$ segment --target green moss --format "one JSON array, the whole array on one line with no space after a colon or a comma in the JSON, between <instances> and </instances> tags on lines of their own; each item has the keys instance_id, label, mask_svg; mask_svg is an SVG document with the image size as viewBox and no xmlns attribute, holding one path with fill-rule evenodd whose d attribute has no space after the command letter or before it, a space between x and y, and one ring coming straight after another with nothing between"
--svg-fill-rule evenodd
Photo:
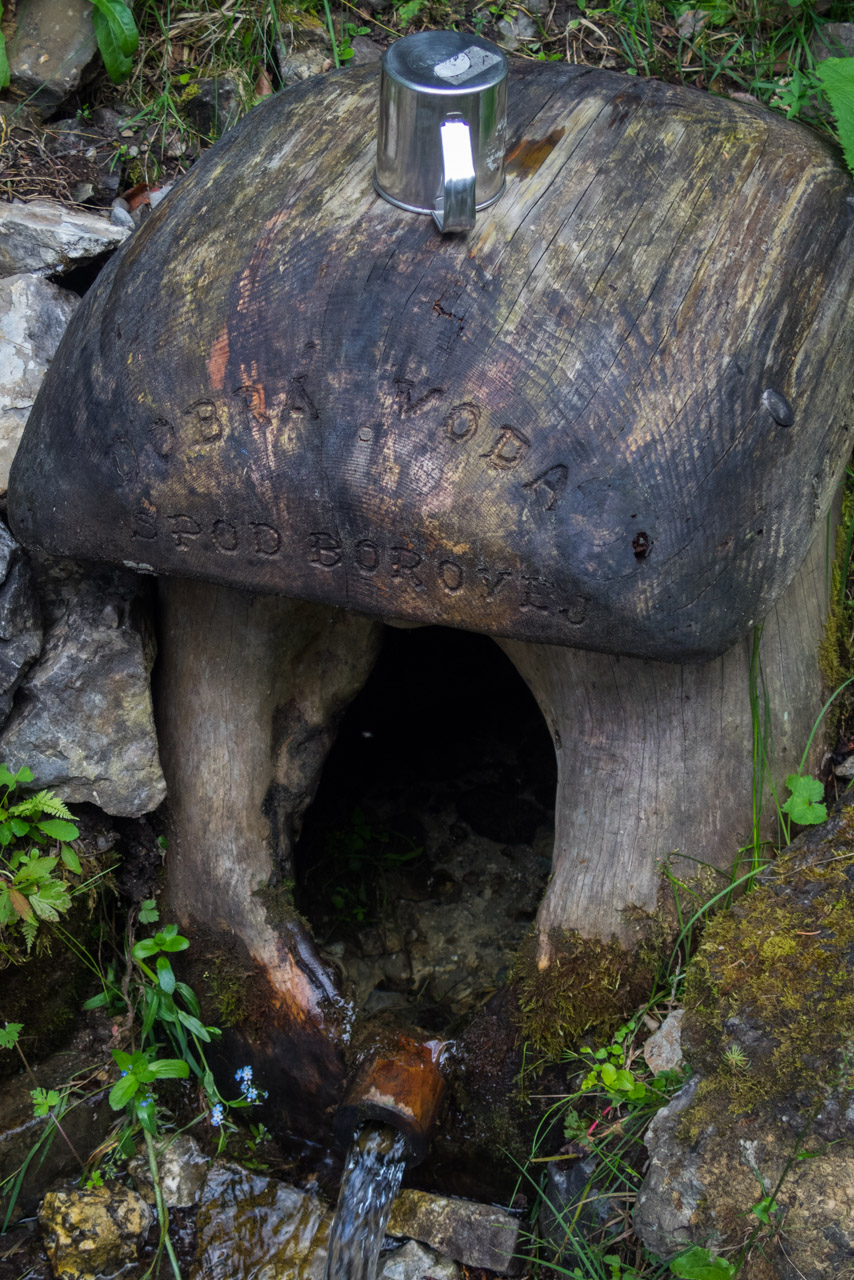
<instances>
[{"instance_id":1,"label":"green moss","mask_svg":"<svg viewBox=\"0 0 854 1280\"><path fill-rule=\"evenodd\" d=\"M722 913L711 922L689 968L685 988L685 1039L691 1063L705 1075L695 1103L685 1117L692 1137L722 1119L722 1114L741 1115L772 1098L778 1106L790 1099L794 1108L802 1112L818 1105L844 1072L844 1053L854 1037L854 988L850 958L854 951L854 889L851 878L854 859L848 850L814 865L798 865L804 854L783 854L761 885L729 912ZM851 817L847 814L837 833L842 846L850 839Z\"/></svg>"},{"instance_id":2,"label":"green moss","mask_svg":"<svg viewBox=\"0 0 854 1280\"><path fill-rule=\"evenodd\" d=\"M645 999L651 988L656 965L651 954L644 948L627 951L614 940L606 942L584 938L575 931L553 931L549 936L551 953L549 965L541 968L538 959L538 937L534 934L524 942L515 961L512 976L518 1003L518 1020L522 1036L549 1057L557 1059L585 1033L607 1036Z\"/></svg>"},{"instance_id":3,"label":"green moss","mask_svg":"<svg viewBox=\"0 0 854 1280\"><path fill-rule=\"evenodd\" d=\"M854 643L852 639L852 626L854 606L846 597L847 561L849 529L854 521L854 481L848 476L843 493L841 520L837 531L832 571L830 603L824 634L819 649L819 662L821 674L828 690L834 690L854 674Z\"/></svg>"}]
</instances>

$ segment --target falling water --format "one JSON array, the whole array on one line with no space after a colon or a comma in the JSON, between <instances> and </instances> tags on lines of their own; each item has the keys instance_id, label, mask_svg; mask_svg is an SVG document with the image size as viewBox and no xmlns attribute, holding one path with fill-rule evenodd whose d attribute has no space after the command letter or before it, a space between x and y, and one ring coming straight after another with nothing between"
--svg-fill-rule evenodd
<instances>
[{"instance_id":1,"label":"falling water","mask_svg":"<svg viewBox=\"0 0 854 1280\"><path fill-rule=\"evenodd\" d=\"M401 1134L389 1126L367 1125L357 1133L348 1153L331 1234L325 1280L375 1280L378 1259L393 1201L399 1189L405 1167L405 1146Z\"/></svg>"}]
</instances>

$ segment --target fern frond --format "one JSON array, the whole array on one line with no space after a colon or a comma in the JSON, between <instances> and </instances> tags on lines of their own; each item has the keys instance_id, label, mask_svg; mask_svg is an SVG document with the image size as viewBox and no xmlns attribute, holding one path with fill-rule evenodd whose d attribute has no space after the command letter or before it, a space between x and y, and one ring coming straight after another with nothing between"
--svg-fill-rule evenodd
<instances>
[{"instance_id":1,"label":"fern frond","mask_svg":"<svg viewBox=\"0 0 854 1280\"><path fill-rule=\"evenodd\" d=\"M49 790L42 790L9 808L8 815L29 818L38 818L46 814L57 817L73 820L73 816L62 800Z\"/></svg>"}]
</instances>

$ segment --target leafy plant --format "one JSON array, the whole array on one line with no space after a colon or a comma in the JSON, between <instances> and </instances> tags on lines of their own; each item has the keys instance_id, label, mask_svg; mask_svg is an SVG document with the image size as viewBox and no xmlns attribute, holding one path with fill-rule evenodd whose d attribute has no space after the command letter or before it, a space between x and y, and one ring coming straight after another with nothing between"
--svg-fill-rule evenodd
<instances>
[{"instance_id":1,"label":"leafy plant","mask_svg":"<svg viewBox=\"0 0 854 1280\"><path fill-rule=\"evenodd\" d=\"M728 1280L736 1275L736 1265L719 1256L713 1257L707 1248L695 1245L670 1263L670 1273L681 1280Z\"/></svg>"},{"instance_id":2,"label":"leafy plant","mask_svg":"<svg viewBox=\"0 0 854 1280\"><path fill-rule=\"evenodd\" d=\"M824 787L819 781L811 777L798 774L789 774L786 779L786 787L792 793L783 804L782 809L798 825L817 825L827 820L827 810L822 801L824 794Z\"/></svg>"},{"instance_id":3,"label":"leafy plant","mask_svg":"<svg viewBox=\"0 0 854 1280\"><path fill-rule=\"evenodd\" d=\"M839 140L849 169L854 176L854 56L845 58L828 58L817 66L816 76L824 93L827 98L836 121Z\"/></svg>"},{"instance_id":4,"label":"leafy plant","mask_svg":"<svg viewBox=\"0 0 854 1280\"><path fill-rule=\"evenodd\" d=\"M133 68L133 57L139 46L139 33L130 7L121 0L90 0L94 7L93 22L98 47L110 79L117 84L127 80Z\"/></svg>"},{"instance_id":5,"label":"leafy plant","mask_svg":"<svg viewBox=\"0 0 854 1280\"><path fill-rule=\"evenodd\" d=\"M20 786L33 781L33 773L25 766L13 775L5 764L0 766L0 938L4 930L20 929L29 952L42 921L56 922L69 909L74 889L63 872L56 873L61 863L64 873L81 874L80 858L68 842L78 838L79 832L67 807L50 791L42 790L27 798L13 800ZM56 846L57 854L46 854L42 851L49 846Z\"/></svg>"}]
</instances>

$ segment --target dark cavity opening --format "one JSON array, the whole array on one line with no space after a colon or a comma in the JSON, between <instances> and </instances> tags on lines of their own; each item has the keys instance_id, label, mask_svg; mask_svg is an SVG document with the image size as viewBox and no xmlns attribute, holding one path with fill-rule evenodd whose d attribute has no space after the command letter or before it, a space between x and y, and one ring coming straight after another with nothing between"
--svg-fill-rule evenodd
<instances>
[{"instance_id":1,"label":"dark cavity opening","mask_svg":"<svg viewBox=\"0 0 854 1280\"><path fill-rule=\"evenodd\" d=\"M296 905L308 920L321 947L354 989L359 1014L370 1019L386 1016L422 1031L452 1033L506 981L514 952L531 927L552 866L556 774L554 748L538 705L511 663L492 639L432 626L412 631L388 628L383 650L368 683L346 713L295 851Z\"/></svg>"}]
</instances>

